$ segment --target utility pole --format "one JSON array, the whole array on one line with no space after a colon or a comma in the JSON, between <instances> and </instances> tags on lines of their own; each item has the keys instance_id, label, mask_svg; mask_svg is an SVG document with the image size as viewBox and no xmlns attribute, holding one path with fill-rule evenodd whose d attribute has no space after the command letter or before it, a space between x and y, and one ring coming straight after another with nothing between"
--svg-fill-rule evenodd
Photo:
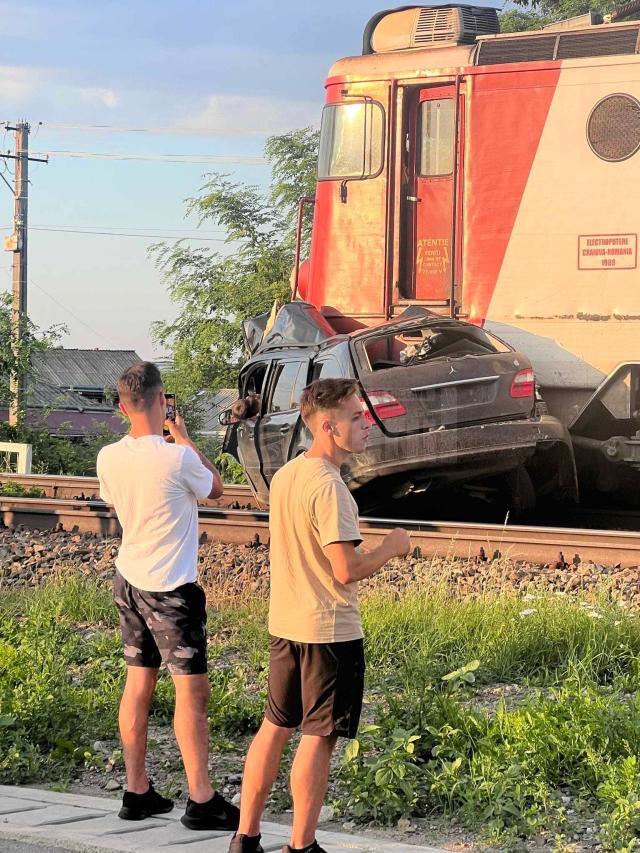
<instances>
[{"instance_id":1,"label":"utility pole","mask_svg":"<svg viewBox=\"0 0 640 853\"><path fill-rule=\"evenodd\" d=\"M12 288L13 294L11 332L14 360L18 368L21 344L25 334L27 317L27 253L28 231L28 164L30 159L39 162L49 162L45 158L29 158L28 145L30 126L26 121L20 121L14 126L6 124L5 129L15 132L15 155L4 153L0 157L15 160L14 201L14 234L5 241L5 247L13 252L13 265ZM9 425L17 426L22 413L24 398L24 377L21 370L15 369L10 376L10 396Z\"/></svg>"}]
</instances>

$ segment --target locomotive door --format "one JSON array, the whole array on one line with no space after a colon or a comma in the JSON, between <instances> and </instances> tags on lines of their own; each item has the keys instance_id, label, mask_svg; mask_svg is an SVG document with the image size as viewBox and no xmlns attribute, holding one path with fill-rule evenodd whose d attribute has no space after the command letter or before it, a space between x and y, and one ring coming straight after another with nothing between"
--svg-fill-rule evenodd
<instances>
[{"instance_id":1,"label":"locomotive door","mask_svg":"<svg viewBox=\"0 0 640 853\"><path fill-rule=\"evenodd\" d=\"M462 175L462 147L464 120L464 96L459 93L457 115L455 103L455 85L433 85L414 93L409 110L406 153L407 176L405 206L406 239L405 298L428 303L441 313L452 314L451 302L458 279L461 242L461 215L462 181L457 177Z\"/></svg>"}]
</instances>

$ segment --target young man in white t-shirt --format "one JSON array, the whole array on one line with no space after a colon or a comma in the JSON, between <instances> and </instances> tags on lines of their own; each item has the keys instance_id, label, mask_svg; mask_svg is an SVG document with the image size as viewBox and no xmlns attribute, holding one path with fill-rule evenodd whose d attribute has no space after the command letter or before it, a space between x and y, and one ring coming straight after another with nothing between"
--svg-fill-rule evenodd
<instances>
[{"instance_id":1,"label":"young man in white t-shirt","mask_svg":"<svg viewBox=\"0 0 640 853\"><path fill-rule=\"evenodd\" d=\"M238 808L224 800L211 786L208 767L208 725L207 710L210 691L207 673L205 593L197 582L198 526L197 498L219 498L224 488L216 468L192 443L180 414L167 423L174 443L163 439L166 405L161 376L155 364L140 361L126 370L118 381L119 407L132 423L128 436L101 449L97 461L101 498L114 506L123 531L114 580L114 599L119 612L128 675L118 713L128 783L119 817L133 821L172 810L173 802L155 792L145 768L149 708L161 663L165 663L174 681L176 696L174 726L188 781L189 798L182 822L187 828L205 830L232 830L238 827Z\"/></svg>"},{"instance_id":2,"label":"young man in white t-shirt","mask_svg":"<svg viewBox=\"0 0 640 853\"><path fill-rule=\"evenodd\" d=\"M293 823L290 841L283 853L324 853L315 839L318 817L326 793L331 757L338 737L355 738L360 715L364 683L363 635L357 600L357 582L374 574L392 558L409 553L410 539L406 529L392 529L378 547L367 553L356 550L361 541L357 506L340 474L340 467L352 454L364 452L369 431L355 381L344 379L315 380L303 393L300 405L301 416L314 437L310 450L289 462L274 475L270 490L270 605L269 612L270 658L266 717L247 755L242 785L240 826L230 845L230 853L262 853L260 842L260 819L269 792L277 776L283 749L298 725L303 733L292 767L290 781L293 800Z\"/></svg>"}]
</instances>

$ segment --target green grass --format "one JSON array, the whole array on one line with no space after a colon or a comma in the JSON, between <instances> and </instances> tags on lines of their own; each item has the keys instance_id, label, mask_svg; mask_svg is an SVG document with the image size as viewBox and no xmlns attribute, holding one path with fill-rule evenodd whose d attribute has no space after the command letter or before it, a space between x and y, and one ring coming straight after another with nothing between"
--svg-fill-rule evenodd
<instances>
[{"instance_id":1,"label":"green grass","mask_svg":"<svg viewBox=\"0 0 640 853\"><path fill-rule=\"evenodd\" d=\"M640 728L640 615L610 601L606 587L588 601L552 594L523 595L499 589L476 598L455 598L436 582L392 593L380 585L367 593L362 605L368 664L367 722L357 742L346 750L337 804L345 816L390 823L405 815L452 814L506 847L522 837L540 832L570 833L571 820L561 797L568 792L578 809L599 817L601 840L607 850L634 850L640 841ZM111 591L87 579L69 575L36 589L3 592L0 596L0 782L56 780L62 785L74 764L94 761L88 743L116 735L117 706L125 672ZM266 601L258 597L233 601L227 589L209 609L212 734L230 741L257 728L263 712L268 648ZM170 678L162 674L152 710L155 724L171 724L174 695ZM505 683L519 687L509 704L485 703L486 691Z\"/></svg>"},{"instance_id":2,"label":"green grass","mask_svg":"<svg viewBox=\"0 0 640 853\"><path fill-rule=\"evenodd\" d=\"M631 685L638 685L638 657L640 653L640 617L610 602L597 600L580 604L569 598L550 594L524 598L505 593L478 599L454 599L441 589L434 589L428 593L405 592L400 596L376 592L363 601L363 623L367 639L368 659L374 678L389 674L409 683L436 679L474 659L482 661L479 680L484 683L525 681L536 684L556 684L577 668L598 683L607 683L616 677L625 676Z\"/></svg>"}]
</instances>

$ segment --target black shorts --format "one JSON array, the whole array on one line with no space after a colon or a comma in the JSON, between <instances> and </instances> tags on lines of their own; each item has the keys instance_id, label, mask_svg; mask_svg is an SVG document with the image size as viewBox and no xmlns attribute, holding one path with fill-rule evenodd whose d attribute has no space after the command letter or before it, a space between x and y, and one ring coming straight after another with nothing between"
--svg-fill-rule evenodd
<instances>
[{"instance_id":1,"label":"black shorts","mask_svg":"<svg viewBox=\"0 0 640 853\"><path fill-rule=\"evenodd\" d=\"M266 718L275 725L287 728L295 728L301 725L303 734L323 736L336 735L348 738L356 736L362 705L365 665L363 639L331 643L300 643L272 636L270 640L270 659Z\"/></svg>"},{"instance_id":2,"label":"black shorts","mask_svg":"<svg viewBox=\"0 0 640 853\"><path fill-rule=\"evenodd\" d=\"M130 666L158 668L163 661L171 674L182 675L203 674L207 672L206 619L206 597L201 587L195 583L187 583L171 591L163 592L149 592L134 587L117 572L114 579L114 600L119 613L126 663Z\"/></svg>"}]
</instances>

